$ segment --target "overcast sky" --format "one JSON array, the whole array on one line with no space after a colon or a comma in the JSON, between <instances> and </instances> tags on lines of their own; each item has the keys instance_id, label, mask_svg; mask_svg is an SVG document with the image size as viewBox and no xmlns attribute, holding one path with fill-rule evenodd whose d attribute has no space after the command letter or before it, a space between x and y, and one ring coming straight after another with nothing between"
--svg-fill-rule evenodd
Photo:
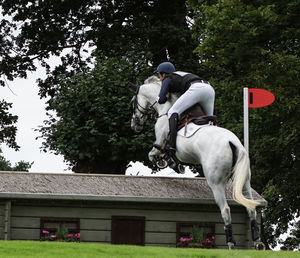
<instances>
[{"instance_id":1,"label":"overcast sky","mask_svg":"<svg viewBox=\"0 0 300 258\"><path fill-rule=\"evenodd\" d=\"M13 164L22 160L29 162L35 162L30 170L32 172L67 172L67 166L63 161L63 157L41 151L40 149L42 141L34 139L40 134L33 129L37 129L41 125L46 118L45 109L45 99L41 100L38 96L38 87L36 81L37 78L44 76L41 70L30 74L28 79L17 79L12 82L8 81L9 87L0 87L0 99L3 99L8 102L13 104L13 105L9 112L19 117L17 125L18 130L16 140L18 145L21 147L19 151L15 151L3 144L0 146L3 152L3 156Z\"/></svg>"}]
</instances>

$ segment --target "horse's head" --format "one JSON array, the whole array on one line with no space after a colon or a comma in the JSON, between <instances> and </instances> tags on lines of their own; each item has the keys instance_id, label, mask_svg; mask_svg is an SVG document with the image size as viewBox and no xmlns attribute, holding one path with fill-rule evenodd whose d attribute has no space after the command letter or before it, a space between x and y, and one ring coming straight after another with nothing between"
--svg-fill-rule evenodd
<instances>
[{"instance_id":1,"label":"horse's head","mask_svg":"<svg viewBox=\"0 0 300 258\"><path fill-rule=\"evenodd\" d=\"M140 86L137 86L136 89L134 97L132 98L133 114L131 121L131 128L136 132L141 132L143 128L143 124L145 123L147 116L152 110L148 109L150 105L148 99L140 92L143 85Z\"/></svg>"},{"instance_id":2,"label":"horse's head","mask_svg":"<svg viewBox=\"0 0 300 258\"><path fill-rule=\"evenodd\" d=\"M134 131L139 132L141 132L143 128L143 124L144 124L147 118L147 116L156 113L156 109L155 111L154 106L156 103L156 96L158 96L158 93L154 86L146 80L144 85L136 86L132 84L131 83L131 87L135 90L135 94L131 101L133 106L133 115L131 121L131 127Z\"/></svg>"}]
</instances>

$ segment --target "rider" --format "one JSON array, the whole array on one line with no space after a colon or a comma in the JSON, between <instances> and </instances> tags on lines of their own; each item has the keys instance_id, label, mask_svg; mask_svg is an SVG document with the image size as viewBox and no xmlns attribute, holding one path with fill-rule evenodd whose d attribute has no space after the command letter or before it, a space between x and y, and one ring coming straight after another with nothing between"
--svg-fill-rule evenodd
<instances>
[{"instance_id":1,"label":"rider","mask_svg":"<svg viewBox=\"0 0 300 258\"><path fill-rule=\"evenodd\" d=\"M167 100L168 94L175 92L181 94L181 95L169 110L167 115L169 119L169 139L167 147L166 145L166 150L170 157L174 158L176 151L177 124L179 115L192 106L198 102L206 115L213 115L215 95L215 92L212 86L208 82L196 75L189 73L176 71L174 65L169 62L162 62L157 68L156 72L157 72L162 83L161 89L157 100L159 104L164 104ZM174 164L174 160L169 162Z\"/></svg>"}]
</instances>

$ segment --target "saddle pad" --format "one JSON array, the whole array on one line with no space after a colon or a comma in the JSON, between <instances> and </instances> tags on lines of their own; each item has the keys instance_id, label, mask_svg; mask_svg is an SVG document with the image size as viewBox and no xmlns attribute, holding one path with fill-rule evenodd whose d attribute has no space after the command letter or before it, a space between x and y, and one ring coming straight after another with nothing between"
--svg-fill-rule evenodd
<instances>
[{"instance_id":1,"label":"saddle pad","mask_svg":"<svg viewBox=\"0 0 300 258\"><path fill-rule=\"evenodd\" d=\"M200 129L204 127L211 126L215 126L211 124L199 125L197 125L193 123L189 123L186 127L181 128L177 133L177 135L178 135L188 138L192 136Z\"/></svg>"}]
</instances>

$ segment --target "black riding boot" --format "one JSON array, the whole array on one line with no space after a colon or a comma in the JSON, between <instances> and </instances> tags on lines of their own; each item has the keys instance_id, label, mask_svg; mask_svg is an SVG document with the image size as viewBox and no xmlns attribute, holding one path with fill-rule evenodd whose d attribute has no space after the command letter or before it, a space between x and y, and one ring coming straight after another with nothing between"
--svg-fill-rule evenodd
<instances>
[{"instance_id":1,"label":"black riding boot","mask_svg":"<svg viewBox=\"0 0 300 258\"><path fill-rule=\"evenodd\" d=\"M177 113L173 113L169 119L169 139L166 148L166 153L167 155L166 160L167 162L169 167L171 168L176 172L181 174L184 173L184 167L180 164L176 158L175 154L176 152L176 145L177 129L178 119L178 115Z\"/></svg>"},{"instance_id":2,"label":"black riding boot","mask_svg":"<svg viewBox=\"0 0 300 258\"><path fill-rule=\"evenodd\" d=\"M169 139L167 147L168 154L173 157L175 156L176 151L176 147L177 129L178 119L178 115L177 113L173 113L169 119Z\"/></svg>"}]
</instances>

